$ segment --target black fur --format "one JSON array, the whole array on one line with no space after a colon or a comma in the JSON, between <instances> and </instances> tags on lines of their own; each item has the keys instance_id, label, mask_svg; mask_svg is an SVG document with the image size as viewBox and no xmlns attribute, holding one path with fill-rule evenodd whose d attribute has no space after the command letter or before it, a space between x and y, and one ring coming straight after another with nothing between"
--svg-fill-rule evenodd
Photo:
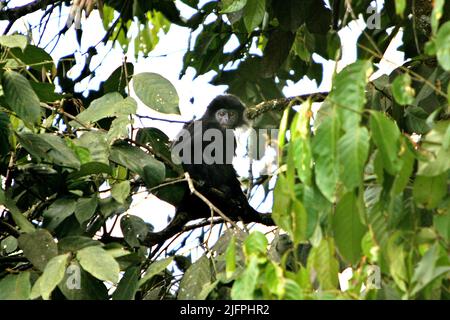
<instances>
[{"instance_id":1,"label":"black fur","mask_svg":"<svg viewBox=\"0 0 450 320\"><path fill-rule=\"evenodd\" d=\"M231 161L234 155L235 147L235 142L234 147L225 156L225 162L209 164L204 163L194 164L182 163L184 171L188 173L195 183L195 188L213 204L232 220L241 220L245 222L260 222L269 226L274 224L270 214L261 214L250 206L246 197L243 192L235 170ZM189 132L188 137L181 135L175 140L172 148L183 147L191 150L191 155L194 155L194 139L200 139L204 132L209 129L218 129L224 137L224 144L235 139L233 131L229 131L230 135L226 136L226 130L217 123L215 116L216 111L223 108L240 111L237 126L245 124L244 113L244 106L238 98L232 95L222 95L217 97L209 104L203 117L184 125L184 133ZM190 193L187 184L186 189L182 200L177 207L175 217L165 229L159 232L147 234L146 242L150 245L158 243L159 239L167 239L181 231L183 226L191 220L210 217L212 213L208 205L203 200ZM193 137L195 124L201 124L202 130L196 133L197 137ZM210 142L204 142L201 146L202 152Z\"/></svg>"}]
</instances>

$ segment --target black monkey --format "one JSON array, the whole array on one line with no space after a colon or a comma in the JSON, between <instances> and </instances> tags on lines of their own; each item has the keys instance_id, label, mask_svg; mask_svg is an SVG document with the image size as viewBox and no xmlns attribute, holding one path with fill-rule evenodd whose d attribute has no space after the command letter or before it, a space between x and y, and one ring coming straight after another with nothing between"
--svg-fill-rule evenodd
<instances>
[{"instance_id":1,"label":"black monkey","mask_svg":"<svg viewBox=\"0 0 450 320\"><path fill-rule=\"evenodd\" d=\"M233 129L245 124L244 113L245 108L243 104L236 96L227 94L218 96L209 104L205 113L200 119L188 122L172 144L172 157L174 161L180 161L185 172L188 172L195 184L195 188L226 215L233 220L241 220L245 222L261 222L265 224L274 224L269 215L259 213L249 205L248 201L243 192L235 170L232 164L236 144ZM170 235L180 231L180 227L190 220L211 217L211 210L207 204L187 189L184 196L177 208L175 216L171 223L161 232Z\"/></svg>"}]
</instances>

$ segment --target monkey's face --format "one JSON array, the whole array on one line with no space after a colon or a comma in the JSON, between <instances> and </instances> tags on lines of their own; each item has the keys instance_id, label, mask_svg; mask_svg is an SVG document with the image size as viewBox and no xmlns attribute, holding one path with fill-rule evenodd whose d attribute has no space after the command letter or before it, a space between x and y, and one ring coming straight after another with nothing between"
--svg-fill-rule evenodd
<instances>
[{"instance_id":1,"label":"monkey's face","mask_svg":"<svg viewBox=\"0 0 450 320\"><path fill-rule=\"evenodd\" d=\"M238 125L239 119L239 114L237 110L223 108L216 111L215 116L216 120L222 128L229 129L233 129Z\"/></svg>"}]
</instances>

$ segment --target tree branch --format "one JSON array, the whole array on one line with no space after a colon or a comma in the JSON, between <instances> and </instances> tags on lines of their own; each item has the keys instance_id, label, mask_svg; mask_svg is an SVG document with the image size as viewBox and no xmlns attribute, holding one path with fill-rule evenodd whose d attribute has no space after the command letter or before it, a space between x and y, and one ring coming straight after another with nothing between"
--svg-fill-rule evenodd
<instances>
[{"instance_id":1,"label":"tree branch","mask_svg":"<svg viewBox=\"0 0 450 320\"><path fill-rule=\"evenodd\" d=\"M267 101L265 101L254 106L249 107L245 112L246 118L252 120L264 113L271 111L282 111L290 105L296 105L308 99L308 98L315 102L320 102L324 100L328 94L328 92L316 92L318 93L313 93L296 96L292 97L275 99Z\"/></svg>"},{"instance_id":2,"label":"tree branch","mask_svg":"<svg viewBox=\"0 0 450 320\"><path fill-rule=\"evenodd\" d=\"M63 2L63 0L36 0L27 4L19 7L15 7L8 9L0 11L0 20L9 20L8 26L4 33L5 35L12 26L16 20L26 15L45 8L49 5L55 4L59 2Z\"/></svg>"}]
</instances>

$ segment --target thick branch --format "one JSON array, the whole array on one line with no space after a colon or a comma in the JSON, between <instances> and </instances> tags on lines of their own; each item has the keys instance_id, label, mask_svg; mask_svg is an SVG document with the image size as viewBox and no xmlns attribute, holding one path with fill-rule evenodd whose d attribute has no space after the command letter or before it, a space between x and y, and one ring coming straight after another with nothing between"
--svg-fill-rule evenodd
<instances>
[{"instance_id":1,"label":"thick branch","mask_svg":"<svg viewBox=\"0 0 450 320\"><path fill-rule=\"evenodd\" d=\"M170 226L159 232L149 233L146 238L142 243L146 246L151 247L157 244L162 243L166 241L177 234L192 230L197 228L202 227L213 224L223 223L226 222L222 219L218 220L208 220L201 222L197 224L191 225L186 226L185 224L190 221L189 217L184 213L178 213L175 217ZM255 216L253 220L247 219L246 223L256 222L264 224L268 226L274 226L275 224L271 218L271 214L262 214L261 212L260 216ZM229 219L236 222L240 221L238 217L229 217Z\"/></svg>"},{"instance_id":2,"label":"thick branch","mask_svg":"<svg viewBox=\"0 0 450 320\"><path fill-rule=\"evenodd\" d=\"M246 118L252 120L264 113L271 111L282 111L289 106L296 105L301 103L309 98L314 102L320 102L324 100L328 94L328 92L317 92L319 93L314 93L285 98L273 99L274 100L265 101L254 106L249 107L246 111Z\"/></svg>"},{"instance_id":3,"label":"thick branch","mask_svg":"<svg viewBox=\"0 0 450 320\"><path fill-rule=\"evenodd\" d=\"M37 0L23 6L17 7L12 8L0 11L0 20L9 20L11 23L22 17L28 14L32 13L41 9L45 9L49 5L54 4L63 1L61 0Z\"/></svg>"}]
</instances>

